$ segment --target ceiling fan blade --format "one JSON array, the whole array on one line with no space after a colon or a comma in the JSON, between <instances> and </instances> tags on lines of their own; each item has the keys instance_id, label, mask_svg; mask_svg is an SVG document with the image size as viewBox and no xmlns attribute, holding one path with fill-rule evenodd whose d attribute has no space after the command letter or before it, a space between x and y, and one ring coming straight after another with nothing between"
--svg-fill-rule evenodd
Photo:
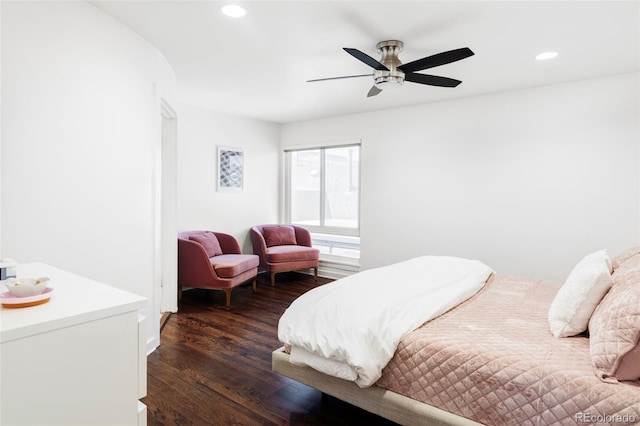
<instances>
[{"instance_id":1,"label":"ceiling fan blade","mask_svg":"<svg viewBox=\"0 0 640 426\"><path fill-rule=\"evenodd\" d=\"M389 69L381 63L364 53L356 49L352 48L344 48L342 49L364 63L373 68L377 70L384 71L389 71Z\"/></svg>"},{"instance_id":2,"label":"ceiling fan blade","mask_svg":"<svg viewBox=\"0 0 640 426\"><path fill-rule=\"evenodd\" d=\"M474 52L467 47L462 48L440 53L410 62L397 67L405 73L409 73L426 69L454 62L474 55Z\"/></svg>"},{"instance_id":3,"label":"ceiling fan blade","mask_svg":"<svg viewBox=\"0 0 640 426\"><path fill-rule=\"evenodd\" d=\"M367 95L367 97L370 97L375 96L382 92L382 89L380 89L376 86L374 84L370 90Z\"/></svg>"},{"instance_id":4,"label":"ceiling fan blade","mask_svg":"<svg viewBox=\"0 0 640 426\"><path fill-rule=\"evenodd\" d=\"M372 74L362 74L360 75L343 76L324 78L307 80L307 82L315 82L331 80L346 79L350 78L367 77L371 77L374 75Z\"/></svg>"},{"instance_id":5,"label":"ceiling fan blade","mask_svg":"<svg viewBox=\"0 0 640 426\"><path fill-rule=\"evenodd\" d=\"M454 87L458 86L462 81L458 80L445 77L430 75L413 73L406 73L405 76L405 81L435 86L446 87Z\"/></svg>"}]
</instances>

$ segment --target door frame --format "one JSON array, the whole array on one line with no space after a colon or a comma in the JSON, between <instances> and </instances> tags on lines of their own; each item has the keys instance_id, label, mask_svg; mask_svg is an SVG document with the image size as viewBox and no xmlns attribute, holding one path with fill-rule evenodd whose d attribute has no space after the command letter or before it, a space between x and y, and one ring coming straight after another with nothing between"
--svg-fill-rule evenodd
<instances>
[{"instance_id":1,"label":"door frame","mask_svg":"<svg viewBox=\"0 0 640 426\"><path fill-rule=\"evenodd\" d=\"M175 111L167 101L161 97L160 101L161 117L161 149L159 165L160 169L160 200L159 204L160 214L159 238L160 242L160 267L158 271L160 275L159 279L160 291L160 301L159 305L160 313L169 312L177 312L178 307L177 288L177 149L177 115Z\"/></svg>"}]
</instances>

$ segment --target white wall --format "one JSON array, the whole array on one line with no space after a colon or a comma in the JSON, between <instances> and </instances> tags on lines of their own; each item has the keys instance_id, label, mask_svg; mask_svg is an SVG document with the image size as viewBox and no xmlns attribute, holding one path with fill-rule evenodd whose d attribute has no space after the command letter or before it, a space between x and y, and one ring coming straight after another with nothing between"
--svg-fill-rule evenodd
<instances>
[{"instance_id":1,"label":"white wall","mask_svg":"<svg viewBox=\"0 0 640 426\"><path fill-rule=\"evenodd\" d=\"M278 219L280 189L279 182L280 151L279 146L279 125L262 121L243 118L183 104L176 106L179 118L178 133L178 227L180 231L202 229L222 232L234 235L245 253L253 253L249 234L250 227L257 224L276 223ZM244 149L244 190L238 193L217 192L217 145Z\"/></svg>"},{"instance_id":2,"label":"white wall","mask_svg":"<svg viewBox=\"0 0 640 426\"><path fill-rule=\"evenodd\" d=\"M1 162L2 156L2 102L0 102L0 258L2 258L2 225L2 206L1 202L2 198L2 160ZM0 70L2 70L2 51L1 47L2 43L2 3L0 0ZM0 80L0 100L2 97L2 83Z\"/></svg>"},{"instance_id":3,"label":"white wall","mask_svg":"<svg viewBox=\"0 0 640 426\"><path fill-rule=\"evenodd\" d=\"M600 248L608 248L612 255L640 243L640 137L639 74L631 74L384 111L285 125L281 128L283 147L362 137L361 263L364 269L388 264L422 254L453 255L481 259L500 273L547 279L564 280L573 266L585 255Z\"/></svg>"},{"instance_id":4,"label":"white wall","mask_svg":"<svg viewBox=\"0 0 640 426\"><path fill-rule=\"evenodd\" d=\"M41 261L147 297L150 311L153 296L154 210L154 157L160 134L160 96L171 101L176 79L167 62L157 50L122 24L85 2L2 2L2 168L1 231L2 255L22 262Z\"/></svg>"}]
</instances>

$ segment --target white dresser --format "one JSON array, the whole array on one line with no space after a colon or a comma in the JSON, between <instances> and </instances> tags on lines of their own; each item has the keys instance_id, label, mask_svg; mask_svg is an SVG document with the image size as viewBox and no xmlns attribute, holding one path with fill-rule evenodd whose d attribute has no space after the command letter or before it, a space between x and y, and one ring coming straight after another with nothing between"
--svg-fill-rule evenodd
<instances>
[{"instance_id":1,"label":"white dresser","mask_svg":"<svg viewBox=\"0 0 640 426\"><path fill-rule=\"evenodd\" d=\"M18 277L50 277L49 285L53 290L50 301L41 305L16 309L0 308L0 426L24 425L83 425L146 425L146 407L138 400L146 395L146 348L144 319L137 312L146 303L143 297L40 263L18 265Z\"/></svg>"}]
</instances>

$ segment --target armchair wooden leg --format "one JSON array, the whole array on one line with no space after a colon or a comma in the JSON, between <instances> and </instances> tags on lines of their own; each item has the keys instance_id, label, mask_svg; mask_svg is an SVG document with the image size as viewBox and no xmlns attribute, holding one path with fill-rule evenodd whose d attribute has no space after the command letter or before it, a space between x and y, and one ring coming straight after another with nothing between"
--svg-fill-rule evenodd
<instances>
[{"instance_id":1,"label":"armchair wooden leg","mask_svg":"<svg viewBox=\"0 0 640 426\"><path fill-rule=\"evenodd\" d=\"M256 292L257 284L257 278L254 278L252 284L253 293L254 292Z\"/></svg>"},{"instance_id":2,"label":"armchair wooden leg","mask_svg":"<svg viewBox=\"0 0 640 426\"><path fill-rule=\"evenodd\" d=\"M271 286L275 286L275 274L276 274L275 272L271 272L270 275L271 282Z\"/></svg>"},{"instance_id":3,"label":"armchair wooden leg","mask_svg":"<svg viewBox=\"0 0 640 426\"><path fill-rule=\"evenodd\" d=\"M231 293L231 289L224 289L226 297L226 306L227 308L230 307Z\"/></svg>"},{"instance_id":4,"label":"armchair wooden leg","mask_svg":"<svg viewBox=\"0 0 640 426\"><path fill-rule=\"evenodd\" d=\"M318 267L315 267L314 270L314 279L317 283L318 277Z\"/></svg>"}]
</instances>

